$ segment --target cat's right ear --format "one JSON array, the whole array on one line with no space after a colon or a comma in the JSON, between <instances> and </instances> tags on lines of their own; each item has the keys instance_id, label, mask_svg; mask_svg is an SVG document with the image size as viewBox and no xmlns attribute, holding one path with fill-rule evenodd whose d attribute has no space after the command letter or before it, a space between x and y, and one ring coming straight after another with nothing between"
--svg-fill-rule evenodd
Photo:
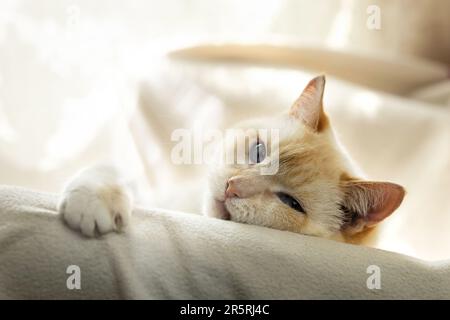
<instances>
[{"instance_id":1,"label":"cat's right ear","mask_svg":"<svg viewBox=\"0 0 450 320\"><path fill-rule=\"evenodd\" d=\"M302 123L315 132L321 132L327 127L328 121L323 109L323 96L325 85L325 75L320 75L311 80L305 88L298 99L294 102L288 114L303 122Z\"/></svg>"},{"instance_id":2,"label":"cat's right ear","mask_svg":"<svg viewBox=\"0 0 450 320\"><path fill-rule=\"evenodd\" d=\"M400 205L405 195L405 191L403 187L397 184L386 182L362 181L347 181L342 184L344 194L344 198L341 204L341 209L345 217L345 222L341 229L346 234L351 235L360 232L365 228L374 226L392 214Z\"/></svg>"}]
</instances>

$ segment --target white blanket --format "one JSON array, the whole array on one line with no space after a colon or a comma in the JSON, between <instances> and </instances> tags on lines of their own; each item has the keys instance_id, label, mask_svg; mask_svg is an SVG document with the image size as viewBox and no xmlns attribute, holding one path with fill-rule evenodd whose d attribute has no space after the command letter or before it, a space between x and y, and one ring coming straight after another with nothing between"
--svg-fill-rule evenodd
<instances>
[{"instance_id":1,"label":"white blanket","mask_svg":"<svg viewBox=\"0 0 450 320\"><path fill-rule=\"evenodd\" d=\"M135 210L131 227L123 234L111 234L99 239L87 239L66 228L55 212L56 196L3 185L0 189L0 298L63 299L115 299L119 298L138 299L200 299L323 299L327 298L374 299L406 298L413 299L450 299L450 262L426 262L405 256L376 249L351 245L255 226L251 226L194 215L158 210ZM80 290L67 288L67 268L72 265L80 267ZM368 289L368 278L375 274L367 274L368 266L379 270L379 281L370 278L369 287L380 284L381 289Z\"/></svg>"}]
</instances>

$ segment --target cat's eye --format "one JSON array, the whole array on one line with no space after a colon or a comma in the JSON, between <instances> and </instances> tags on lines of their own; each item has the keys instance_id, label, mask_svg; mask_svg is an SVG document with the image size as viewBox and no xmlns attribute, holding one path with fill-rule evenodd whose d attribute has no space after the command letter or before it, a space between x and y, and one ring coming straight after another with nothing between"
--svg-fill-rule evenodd
<instances>
[{"instance_id":1,"label":"cat's eye","mask_svg":"<svg viewBox=\"0 0 450 320\"><path fill-rule=\"evenodd\" d=\"M276 193L276 194L280 200L282 202L287 205L293 209L302 213L306 213L299 201L298 201L293 197L287 194L282 192L281 192Z\"/></svg>"},{"instance_id":2,"label":"cat's eye","mask_svg":"<svg viewBox=\"0 0 450 320\"><path fill-rule=\"evenodd\" d=\"M249 157L251 162L254 163L259 163L263 161L265 159L266 155L266 149L265 145L262 141L258 139L250 148L249 153Z\"/></svg>"}]
</instances>

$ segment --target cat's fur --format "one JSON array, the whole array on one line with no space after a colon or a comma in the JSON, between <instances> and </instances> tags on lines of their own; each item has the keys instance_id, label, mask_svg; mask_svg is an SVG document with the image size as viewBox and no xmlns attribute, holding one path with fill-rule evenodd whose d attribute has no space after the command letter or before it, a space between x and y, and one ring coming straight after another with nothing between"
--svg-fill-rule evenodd
<instances>
[{"instance_id":1,"label":"cat's fur","mask_svg":"<svg viewBox=\"0 0 450 320\"><path fill-rule=\"evenodd\" d=\"M214 217L339 240L350 241L354 235L374 226L392 213L401 203L405 193L402 187L394 183L366 181L356 173L346 154L336 139L329 120L324 112L322 102L325 80L325 76L319 76L310 81L300 96L287 113L268 119L260 119L242 123L239 127L245 129L277 129L279 133L279 141L277 145L279 169L275 175L261 175L259 168L263 163L231 165L222 164L214 166L209 175L209 185L205 193L204 214ZM69 226L80 231L87 236L121 230L128 224L132 208L132 195L127 184L113 167L99 166L84 170L70 182L65 189L60 202L59 210ZM278 196L280 192L291 196L299 201L304 209L303 213L295 210L281 201ZM236 144L226 144L226 148L234 150Z\"/></svg>"}]
</instances>

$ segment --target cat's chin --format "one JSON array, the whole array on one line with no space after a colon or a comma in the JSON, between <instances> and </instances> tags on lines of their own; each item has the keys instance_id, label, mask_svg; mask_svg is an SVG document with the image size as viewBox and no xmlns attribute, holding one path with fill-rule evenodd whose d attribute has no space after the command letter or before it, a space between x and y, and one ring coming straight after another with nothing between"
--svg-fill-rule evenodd
<instances>
[{"instance_id":1,"label":"cat's chin","mask_svg":"<svg viewBox=\"0 0 450 320\"><path fill-rule=\"evenodd\" d=\"M220 219L227 220L231 220L231 216L229 212L226 208L225 206L225 202L223 201L218 200L214 200L215 202L215 209L216 207L215 217Z\"/></svg>"}]
</instances>

